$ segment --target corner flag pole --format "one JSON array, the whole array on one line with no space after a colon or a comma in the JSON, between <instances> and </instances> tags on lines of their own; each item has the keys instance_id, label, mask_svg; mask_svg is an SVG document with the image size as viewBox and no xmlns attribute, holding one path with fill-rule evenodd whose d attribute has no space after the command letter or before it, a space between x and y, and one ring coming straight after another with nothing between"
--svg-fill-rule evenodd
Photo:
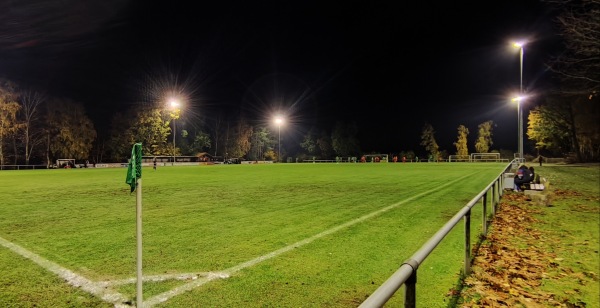
<instances>
[{"instance_id":1,"label":"corner flag pole","mask_svg":"<svg viewBox=\"0 0 600 308\"><path fill-rule=\"evenodd\" d=\"M143 296L142 287L143 283L142 268L142 180L140 177L137 181L136 206L136 225L137 235L136 233L137 241L137 289L136 287L137 296L136 300L138 308L143 308Z\"/></svg>"},{"instance_id":2,"label":"corner flag pole","mask_svg":"<svg viewBox=\"0 0 600 308\"><path fill-rule=\"evenodd\" d=\"M134 143L132 150L131 159L129 160L126 181L125 181L131 188L130 193L137 189L136 196L136 227L137 249L137 256L136 263L137 271L136 306L139 308L143 308L143 296L142 287L143 283L142 268L142 178L141 180L142 172L142 143Z\"/></svg>"}]
</instances>

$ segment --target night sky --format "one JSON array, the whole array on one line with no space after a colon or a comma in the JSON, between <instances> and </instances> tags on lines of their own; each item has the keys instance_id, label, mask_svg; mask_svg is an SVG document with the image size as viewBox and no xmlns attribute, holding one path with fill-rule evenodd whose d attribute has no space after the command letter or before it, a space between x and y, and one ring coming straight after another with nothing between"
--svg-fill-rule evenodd
<instances>
[{"instance_id":1,"label":"night sky","mask_svg":"<svg viewBox=\"0 0 600 308\"><path fill-rule=\"evenodd\" d=\"M473 152L478 125L488 120L494 121L494 149L517 150L517 107L509 101L519 91L519 51L511 47L511 40L527 37L530 43L525 47L523 83L528 93L539 95L550 90L552 79L544 64L560 49L552 11L541 1L480 1L473 4L450 1L413 3L406 1L138 1L115 0L93 1L14 1L0 0L0 76L84 103L100 134L108 130L112 114L140 104L160 104L160 93L174 87L185 97L182 123L189 127L208 125L217 117L233 119L242 115L253 124L266 124L280 111L288 121L282 129L282 143L300 142L301 136L311 127L330 130L336 121L357 122L362 151L388 153L411 150L421 154L420 135L425 122L433 125L440 148L454 154L458 126L462 124L470 129L469 146ZM536 104L534 97L524 107L525 112Z\"/></svg>"}]
</instances>

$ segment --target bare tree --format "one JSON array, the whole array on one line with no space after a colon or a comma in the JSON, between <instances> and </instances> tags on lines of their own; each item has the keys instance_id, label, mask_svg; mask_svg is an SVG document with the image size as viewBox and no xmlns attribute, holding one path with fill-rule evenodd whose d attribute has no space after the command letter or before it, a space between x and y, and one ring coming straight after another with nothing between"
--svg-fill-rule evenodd
<instances>
[{"instance_id":1,"label":"bare tree","mask_svg":"<svg viewBox=\"0 0 600 308\"><path fill-rule=\"evenodd\" d=\"M578 94L588 96L598 95L600 90L600 0L565 1L547 0L546 2L558 8L562 12L556 19L565 48L562 54L551 61L551 70L560 76L563 83L563 93Z\"/></svg>"},{"instance_id":2,"label":"bare tree","mask_svg":"<svg viewBox=\"0 0 600 308\"><path fill-rule=\"evenodd\" d=\"M220 131L222 127L222 117L223 116L219 115L214 119L214 127L213 131L214 137L214 155L217 156L218 154L218 148L220 135Z\"/></svg>"},{"instance_id":3,"label":"bare tree","mask_svg":"<svg viewBox=\"0 0 600 308\"><path fill-rule=\"evenodd\" d=\"M562 110L566 110L565 116L569 124L571 144L570 152L575 154L578 161L596 159L600 150L597 143L600 138L600 129L598 125L600 114L598 103L600 97L600 0L561 1L555 0L545 0L561 12L556 19L565 48L564 52L559 56L553 59L550 64L551 69L559 78L561 83L559 92L552 99L561 101L566 105Z\"/></svg>"},{"instance_id":4,"label":"bare tree","mask_svg":"<svg viewBox=\"0 0 600 308\"><path fill-rule=\"evenodd\" d=\"M23 121L22 126L22 137L25 149L25 164L29 164L32 154L37 146L43 143L45 135L44 136L43 124L40 120L40 105L44 103L45 99L45 96L38 92L28 90L21 93L21 112Z\"/></svg>"}]
</instances>

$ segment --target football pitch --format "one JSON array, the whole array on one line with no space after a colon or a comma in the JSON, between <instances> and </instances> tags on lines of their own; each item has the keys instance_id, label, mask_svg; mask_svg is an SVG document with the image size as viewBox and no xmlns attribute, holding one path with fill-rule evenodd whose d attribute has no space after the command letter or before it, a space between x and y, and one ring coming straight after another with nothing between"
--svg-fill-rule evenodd
<instances>
[{"instance_id":1,"label":"football pitch","mask_svg":"<svg viewBox=\"0 0 600 308\"><path fill-rule=\"evenodd\" d=\"M159 167L157 171L145 166L142 173L144 305L150 307L357 307L455 214L504 170L506 163L368 163L364 164L274 164ZM11 171L0 172L0 272L0 305L18 307L104 307L136 305L136 197L125 183L126 168ZM417 304L423 307L447 307L449 299L445 294L458 283L464 260L464 227L459 223L421 266L417 286ZM472 212L471 243L476 243L481 227L481 206L476 206ZM402 293L398 292L388 304L401 305Z\"/></svg>"}]
</instances>

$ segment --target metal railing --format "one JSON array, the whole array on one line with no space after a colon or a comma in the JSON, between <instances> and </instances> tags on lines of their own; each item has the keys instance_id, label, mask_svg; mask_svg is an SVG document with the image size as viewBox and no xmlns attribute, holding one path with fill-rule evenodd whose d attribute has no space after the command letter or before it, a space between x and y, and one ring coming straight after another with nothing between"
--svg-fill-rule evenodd
<instances>
[{"instance_id":1,"label":"metal railing","mask_svg":"<svg viewBox=\"0 0 600 308\"><path fill-rule=\"evenodd\" d=\"M512 163L507 165L501 173L485 188L470 201L456 214L432 237L417 251L401 265L399 269L391 276L372 294L359 306L360 308L382 307L396 292L402 285L405 285L404 294L404 307L408 308L412 308L416 307L416 292L417 270L426 258L460 221L464 219L464 237L465 241L464 250L464 266L463 273L465 277L471 273L471 209L481 201L482 207L482 236L487 235L488 227L487 212L488 194L491 194L491 216L495 215L500 200L503 193L503 173L511 168Z\"/></svg>"}]
</instances>

